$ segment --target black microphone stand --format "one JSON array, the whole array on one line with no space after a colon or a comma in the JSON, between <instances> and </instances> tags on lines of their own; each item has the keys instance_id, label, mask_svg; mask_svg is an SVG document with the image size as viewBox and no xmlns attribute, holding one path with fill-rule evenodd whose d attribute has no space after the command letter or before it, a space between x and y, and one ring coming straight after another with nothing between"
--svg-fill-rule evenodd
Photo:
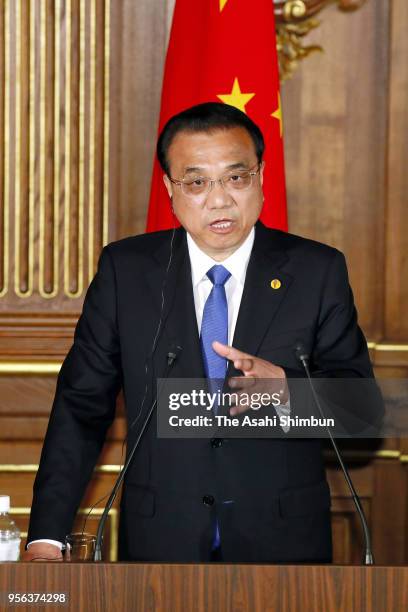
<instances>
[{"instance_id":1,"label":"black microphone stand","mask_svg":"<svg viewBox=\"0 0 408 612\"><path fill-rule=\"evenodd\" d=\"M343 461L340 451L334 438L328 426L326 428L328 435L342 470L353 499L354 503L359 515L363 530L365 543L365 552L363 560L363 565L374 565L374 559L372 550L370 533L364 511L347 469ZM296 356L303 366L307 376L315 403L322 418L326 419L313 383L309 368L309 356L303 345L299 343L295 348L295 352Z\"/></svg>"},{"instance_id":2,"label":"black microphone stand","mask_svg":"<svg viewBox=\"0 0 408 612\"><path fill-rule=\"evenodd\" d=\"M96 536L95 547L93 557L93 561L102 561L102 544L104 529L109 512L113 504L117 494L134 456L155 409L157 405L158 395L157 395L151 406L142 426L138 436L116 481L100 519ZM177 346L174 351L170 351L167 355L167 366L163 378L167 378L171 368L181 352L181 347Z\"/></svg>"}]
</instances>

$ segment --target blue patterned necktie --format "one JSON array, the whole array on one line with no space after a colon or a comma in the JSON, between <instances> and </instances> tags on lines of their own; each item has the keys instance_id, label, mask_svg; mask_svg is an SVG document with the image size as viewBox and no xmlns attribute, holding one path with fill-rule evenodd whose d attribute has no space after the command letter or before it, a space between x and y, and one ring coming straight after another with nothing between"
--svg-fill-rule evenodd
<instances>
[{"instance_id":1,"label":"blue patterned necktie","mask_svg":"<svg viewBox=\"0 0 408 612\"><path fill-rule=\"evenodd\" d=\"M230 272L221 265L215 265L207 272L207 276L214 285L205 304L203 314L200 339L204 365L205 373L208 379L209 388L212 394L222 390L227 368L227 360L216 353L212 347L212 342L216 340L224 344L228 344L228 307L224 285L231 275ZM212 548L214 550L220 547L220 538L218 521L215 522L215 531ZM217 412L217 402L214 405L214 411Z\"/></svg>"},{"instance_id":2,"label":"blue patterned necktie","mask_svg":"<svg viewBox=\"0 0 408 612\"><path fill-rule=\"evenodd\" d=\"M212 392L215 392L221 388L225 377L227 366L227 360L216 353L212 347L212 342L216 340L224 344L228 344L228 308L225 289L224 285L231 275L229 271L221 265L215 265L207 272L207 276L214 285L205 304L203 314L200 339L205 372L206 376L209 380L209 385Z\"/></svg>"}]
</instances>

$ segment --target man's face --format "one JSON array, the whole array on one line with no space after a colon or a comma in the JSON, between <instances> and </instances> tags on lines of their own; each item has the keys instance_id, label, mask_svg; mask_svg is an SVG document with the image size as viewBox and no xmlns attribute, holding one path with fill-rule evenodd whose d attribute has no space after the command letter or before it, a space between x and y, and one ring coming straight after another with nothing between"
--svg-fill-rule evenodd
<instances>
[{"instance_id":1,"label":"man's face","mask_svg":"<svg viewBox=\"0 0 408 612\"><path fill-rule=\"evenodd\" d=\"M217 261L222 261L234 252L245 240L259 216L263 201L262 183L263 177L263 166L260 172L252 177L252 184L249 189L231 192L226 190L219 182L214 184L206 197L191 197L183 193L181 186L173 183L164 175L164 181L173 205L174 212L180 223L190 234L198 246L211 257ZM236 127L229 129L220 129L210 133L202 132L179 132L174 138L168 150L168 159L172 179L191 181L199 177L207 177L211 179L217 179L227 175L257 169L257 158L253 142L249 134L244 128Z\"/></svg>"}]
</instances>

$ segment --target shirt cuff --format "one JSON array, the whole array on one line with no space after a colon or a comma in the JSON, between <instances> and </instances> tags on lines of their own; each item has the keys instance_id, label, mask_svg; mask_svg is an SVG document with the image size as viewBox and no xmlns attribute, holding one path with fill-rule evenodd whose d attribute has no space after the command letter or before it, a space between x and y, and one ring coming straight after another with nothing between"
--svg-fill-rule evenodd
<instances>
[{"instance_id":1,"label":"shirt cuff","mask_svg":"<svg viewBox=\"0 0 408 612\"><path fill-rule=\"evenodd\" d=\"M57 547L61 550L62 550L64 546L63 545L61 542L55 540L49 539L37 539L39 540L34 540L30 541L27 545L27 548L28 550L31 545L31 544L38 543L46 543L51 544Z\"/></svg>"}]
</instances>

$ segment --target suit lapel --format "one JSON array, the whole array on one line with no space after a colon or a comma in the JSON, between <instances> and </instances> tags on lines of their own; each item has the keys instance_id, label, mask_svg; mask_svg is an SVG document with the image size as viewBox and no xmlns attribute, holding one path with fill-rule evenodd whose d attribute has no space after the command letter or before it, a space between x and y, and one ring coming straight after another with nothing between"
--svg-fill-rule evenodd
<instances>
[{"instance_id":1,"label":"suit lapel","mask_svg":"<svg viewBox=\"0 0 408 612\"><path fill-rule=\"evenodd\" d=\"M199 338L192 285L191 270L185 231L180 229L176 231L173 247L173 252L170 265L167 273L164 292L164 303L161 330L166 346L180 346L182 350L176 364L172 370L171 376L196 378L204 377L204 373ZM168 243L165 248L160 248L155 257L161 263L161 278L163 278L163 270L167 268L170 251ZM156 294L161 304L161 293L163 281L159 282L154 275L149 280L152 291Z\"/></svg>"},{"instance_id":2,"label":"suit lapel","mask_svg":"<svg viewBox=\"0 0 408 612\"><path fill-rule=\"evenodd\" d=\"M238 349L253 355L257 354L263 339L281 305L293 279L289 274L283 272L282 267L288 260L288 256L279 244L279 234L265 228L261 223L257 222L254 245L248 266L242 299L232 345ZM228 369L228 376L233 375L235 371L231 362ZM274 283L275 289L271 285L271 281L279 281Z\"/></svg>"},{"instance_id":3,"label":"suit lapel","mask_svg":"<svg viewBox=\"0 0 408 612\"><path fill-rule=\"evenodd\" d=\"M248 266L243 294L233 340L233 346L250 354L257 354L263 339L282 303L292 281L292 277L281 269L288 260L288 255L280 244L279 233L268 229L258 222L256 228L254 245ZM172 345L182 346L181 354L172 371L172 376L198 378L205 378L195 311L191 275L191 270L185 231L181 228L175 232L170 266L166 276L163 311L160 335L163 335L165 348L169 350ZM161 309L163 278L170 258L170 244L167 240L155 253L157 268L149 274L148 283ZM280 288L273 289L270 284L274 279L280 282ZM231 362L228 369L228 376L235 374Z\"/></svg>"}]
</instances>

